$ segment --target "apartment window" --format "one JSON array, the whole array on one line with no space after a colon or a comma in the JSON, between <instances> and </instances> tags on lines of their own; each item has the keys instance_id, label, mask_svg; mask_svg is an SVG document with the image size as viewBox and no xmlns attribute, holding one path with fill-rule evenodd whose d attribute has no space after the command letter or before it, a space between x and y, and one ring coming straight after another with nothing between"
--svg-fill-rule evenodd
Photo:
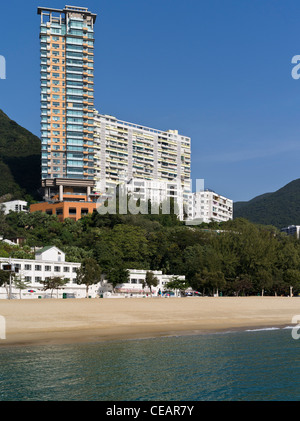
<instances>
[{"instance_id":1,"label":"apartment window","mask_svg":"<svg viewBox=\"0 0 300 421\"><path fill-rule=\"evenodd\" d=\"M25 270L31 270L32 269L32 265L26 264L25 265Z\"/></svg>"},{"instance_id":2,"label":"apartment window","mask_svg":"<svg viewBox=\"0 0 300 421\"><path fill-rule=\"evenodd\" d=\"M41 271L42 270L42 266L40 265L35 265L35 271Z\"/></svg>"},{"instance_id":3,"label":"apartment window","mask_svg":"<svg viewBox=\"0 0 300 421\"><path fill-rule=\"evenodd\" d=\"M33 279L29 276L25 276L25 281L27 282L31 282L32 280Z\"/></svg>"},{"instance_id":4,"label":"apartment window","mask_svg":"<svg viewBox=\"0 0 300 421\"><path fill-rule=\"evenodd\" d=\"M69 272L70 270L70 268L68 267L64 267L64 272Z\"/></svg>"},{"instance_id":5,"label":"apartment window","mask_svg":"<svg viewBox=\"0 0 300 421\"><path fill-rule=\"evenodd\" d=\"M61 270L60 266L54 266L54 272L60 272Z\"/></svg>"},{"instance_id":6,"label":"apartment window","mask_svg":"<svg viewBox=\"0 0 300 421\"><path fill-rule=\"evenodd\" d=\"M81 45L83 44L83 40L79 38L80 39L75 38L67 37L66 42L68 44L72 44L68 46L71 48L72 48L74 44Z\"/></svg>"},{"instance_id":7,"label":"apartment window","mask_svg":"<svg viewBox=\"0 0 300 421\"><path fill-rule=\"evenodd\" d=\"M45 266L45 271L51 271L51 266Z\"/></svg>"},{"instance_id":8,"label":"apartment window","mask_svg":"<svg viewBox=\"0 0 300 421\"><path fill-rule=\"evenodd\" d=\"M71 22L70 20L70 25L73 27L79 28L83 28L83 23L82 21L78 21L72 20Z\"/></svg>"},{"instance_id":9,"label":"apartment window","mask_svg":"<svg viewBox=\"0 0 300 421\"><path fill-rule=\"evenodd\" d=\"M38 282L39 282L43 279L40 277L35 277L35 281Z\"/></svg>"},{"instance_id":10,"label":"apartment window","mask_svg":"<svg viewBox=\"0 0 300 421\"><path fill-rule=\"evenodd\" d=\"M83 35L83 31L81 30L71 29L69 33L70 33L70 35L84 36Z\"/></svg>"},{"instance_id":11,"label":"apartment window","mask_svg":"<svg viewBox=\"0 0 300 421\"><path fill-rule=\"evenodd\" d=\"M72 270L73 273L76 273L77 272L77 268L75 267L73 267Z\"/></svg>"}]
</instances>

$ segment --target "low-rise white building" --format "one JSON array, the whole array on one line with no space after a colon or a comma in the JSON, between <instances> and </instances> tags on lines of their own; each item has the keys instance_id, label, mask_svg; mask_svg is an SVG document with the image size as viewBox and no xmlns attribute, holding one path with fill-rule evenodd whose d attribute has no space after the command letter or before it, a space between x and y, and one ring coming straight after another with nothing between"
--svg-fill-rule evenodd
<instances>
[{"instance_id":1,"label":"low-rise white building","mask_svg":"<svg viewBox=\"0 0 300 421\"><path fill-rule=\"evenodd\" d=\"M116 286L115 292L123 295L136 297L139 296L149 296L152 290L152 296L157 296L167 290L166 285L169 282L175 277L175 275L167 275L162 273L162 271L151 271L158 281L158 285L150 289L147 285L143 287L143 282L145 281L147 270L137 270L129 269L129 278L128 282ZM185 276L176 276L176 278L183 281L185 280ZM179 295L179 292L174 291L176 295Z\"/></svg>"},{"instance_id":2,"label":"low-rise white building","mask_svg":"<svg viewBox=\"0 0 300 421\"><path fill-rule=\"evenodd\" d=\"M18 270L17 277L28 284L28 288L21 291L13 286L13 281L11 290L10 292L9 286L0 288L0 298L9 298L10 293L13 298L27 298L46 298L51 296L51 291L43 291L43 285L40 281L45 281L47 278L60 277L68 281L62 289L53 291L53 296L61 298L65 294L71 297L78 298L86 296L86 290L85 286L76 284L76 270L81 266L80 263L68 262L65 261L65 253L53 246L49 246L37 251L35 255L35 259L0 258L0 270L5 264L10 264ZM94 293L92 286L91 293Z\"/></svg>"},{"instance_id":3,"label":"low-rise white building","mask_svg":"<svg viewBox=\"0 0 300 421\"><path fill-rule=\"evenodd\" d=\"M26 259L8 258L0 257L0 270L3 270L6 265L11 265L16 274L19 279L26 282L26 288L21 290L16 287L12 279L11 285L0 287L0 299L6 299L11 298L15 299L24 298L29 298L33 299L42 298L86 298L86 286L76 284L77 269L82 265L79 263L65 261L65 253L56 247L52 246L47 246L35 252L35 259ZM140 297L150 295L150 290L148 286L143 287L143 282L146 277L147 270L129 270L129 282L116 286L114 295L111 285L105 279L101 279L98 283L90 286L88 292L90 298L102 297L127 297L131 296ZM158 285L152 288L152 295L157 296L161 292L166 291L166 283L173 279L174 275L166 275L159 271L152 271L154 275L158 280ZM68 281L62 288L52 291L48 290L44 291L42 282L52 277L59 277ZM181 280L185 280L185 275L176 277Z\"/></svg>"},{"instance_id":4,"label":"low-rise white building","mask_svg":"<svg viewBox=\"0 0 300 421\"><path fill-rule=\"evenodd\" d=\"M15 201L10 201L1 203L2 209L3 207L4 213L5 215L9 214L10 211L17 212L28 212L28 204L26 201L18 200L13 200Z\"/></svg>"}]
</instances>

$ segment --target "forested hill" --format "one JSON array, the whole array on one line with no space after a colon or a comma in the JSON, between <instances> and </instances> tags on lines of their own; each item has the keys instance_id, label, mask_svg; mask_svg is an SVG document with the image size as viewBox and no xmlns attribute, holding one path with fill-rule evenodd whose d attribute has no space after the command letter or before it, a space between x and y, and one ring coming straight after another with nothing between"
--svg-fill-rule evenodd
<instances>
[{"instance_id":1,"label":"forested hill","mask_svg":"<svg viewBox=\"0 0 300 421\"><path fill-rule=\"evenodd\" d=\"M218 224L216 222L199 226L189 227L178 221L175 215L102 215L95 212L84 217L76 222L68 218L60 223L57 216L39 212L32 213L12 212L5 216L0 210L0 234L5 238L23 237L25 242L23 246L13 246L0 241L0 257L34 258L32 247L56 246L66 253L66 261L88 264L95 260L101 271L113 286L124 282L127 269L161 270L169 275L184 275L189 286L206 295L213 295L217 290L224 295L256 295L260 294L275 295L289 294L291 285L295 295L300 294L300 241L292 236L286 235L273 227L261 226L240 218ZM184 290L187 285L181 285Z\"/></svg>"},{"instance_id":2,"label":"forested hill","mask_svg":"<svg viewBox=\"0 0 300 421\"><path fill-rule=\"evenodd\" d=\"M38 189L40 188L40 154L41 146L40 139L8 117L1 109L0 111L0 196L7 194L12 194L12 198L25 198L27 194L34 198L39 199Z\"/></svg>"},{"instance_id":3,"label":"forested hill","mask_svg":"<svg viewBox=\"0 0 300 421\"><path fill-rule=\"evenodd\" d=\"M277 226L275 227L280 228L290 225L300 225L300 178L289 183L280 189L272 193L268 193L258 196L247 202L238 202L234 203L234 218L242 217L247 219L252 222L260 224Z\"/></svg>"}]
</instances>

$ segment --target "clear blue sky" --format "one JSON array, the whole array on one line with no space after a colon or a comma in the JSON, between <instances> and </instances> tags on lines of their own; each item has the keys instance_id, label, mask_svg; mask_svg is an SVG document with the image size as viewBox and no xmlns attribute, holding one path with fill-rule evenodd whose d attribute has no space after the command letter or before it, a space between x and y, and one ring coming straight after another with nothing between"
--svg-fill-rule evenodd
<instances>
[{"instance_id":1,"label":"clear blue sky","mask_svg":"<svg viewBox=\"0 0 300 421\"><path fill-rule=\"evenodd\" d=\"M40 136L39 28L40 18L37 14L37 6L62 8L67 4L87 7L97 14L95 54L95 106L102 113L114 115L119 118L163 130L175 129L192 138L192 179L205 179L205 186L236 201L250 199L259 194L274 191L300 176L300 81L291 77L292 57L300 53L300 0L85 0L60 1L54 0L11 0L1 3L0 24L0 55L5 56L7 64L7 80L0 80L0 108L13 119L36 135Z\"/></svg>"}]
</instances>

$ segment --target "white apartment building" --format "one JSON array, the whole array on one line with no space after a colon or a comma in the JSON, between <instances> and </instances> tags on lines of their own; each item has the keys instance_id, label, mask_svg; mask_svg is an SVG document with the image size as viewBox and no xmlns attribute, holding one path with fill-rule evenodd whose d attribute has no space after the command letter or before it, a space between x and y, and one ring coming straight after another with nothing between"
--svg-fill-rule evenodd
<instances>
[{"instance_id":1,"label":"white apartment building","mask_svg":"<svg viewBox=\"0 0 300 421\"><path fill-rule=\"evenodd\" d=\"M233 219L233 201L212 191L206 190L193 193L189 196L190 200L189 205L188 219L187 224L192 225L198 224L202 222L208 223L213 221L220 222L224 222Z\"/></svg>"},{"instance_id":2,"label":"white apartment building","mask_svg":"<svg viewBox=\"0 0 300 421\"><path fill-rule=\"evenodd\" d=\"M169 182L177 178L183 191L190 191L191 144L191 138L181 135L175 130L162 131L131 123L119 120L113 116L103 115L94 110L94 139L95 161L95 179L96 185L95 190L98 192L104 192L107 187L118 184L122 178L127 183L130 179L151 180Z\"/></svg>"},{"instance_id":3,"label":"white apartment building","mask_svg":"<svg viewBox=\"0 0 300 421\"><path fill-rule=\"evenodd\" d=\"M232 219L233 215L233 201L210 191L200 191L192 194L191 183L191 138L181 135L175 130L162 131L147 127L119 120L113 116L100 114L95 109L94 114L95 182L95 192L103 194L107 188L122 184L126 186L126 193L145 201L150 199L152 204L161 204L167 201L172 197L178 206L176 212L180 220L193 224L204 222L216 221L220 222Z\"/></svg>"},{"instance_id":4,"label":"white apartment building","mask_svg":"<svg viewBox=\"0 0 300 421\"><path fill-rule=\"evenodd\" d=\"M5 215L8 214L9 214L10 211L17 212L28 212L28 204L26 201L18 200L14 200L12 201L4 202L0 204L0 207L2 207Z\"/></svg>"},{"instance_id":5,"label":"white apartment building","mask_svg":"<svg viewBox=\"0 0 300 421\"><path fill-rule=\"evenodd\" d=\"M174 211L178 216L180 220L184 219L183 207L185 196L180 184L180 180L169 181L147 180L139 179L131 179L125 186L126 190L126 194L133 198L135 200L140 199L145 205L145 213L148 213L147 201L151 200L151 207L150 212L153 214L159 214L159 205L161 205L161 210L163 214L169 214L171 209L171 199L173 199L175 208ZM129 208L131 203L129 200ZM134 210L134 208L129 210Z\"/></svg>"}]
</instances>

